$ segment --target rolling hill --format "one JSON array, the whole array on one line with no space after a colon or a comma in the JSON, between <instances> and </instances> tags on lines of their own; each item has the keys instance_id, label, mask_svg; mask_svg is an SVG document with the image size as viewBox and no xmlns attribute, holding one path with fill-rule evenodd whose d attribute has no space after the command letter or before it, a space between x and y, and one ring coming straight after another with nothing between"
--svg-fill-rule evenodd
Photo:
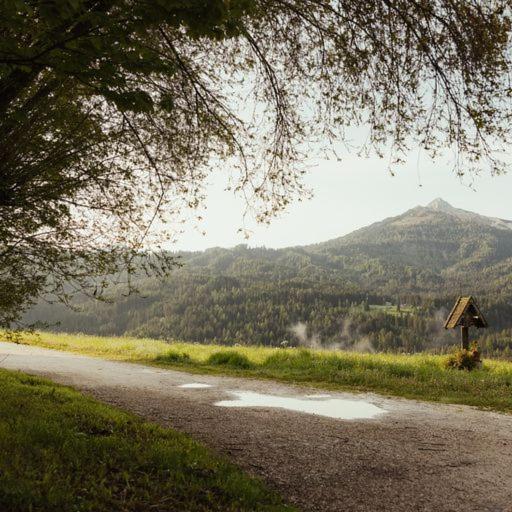
<instances>
[{"instance_id":1,"label":"rolling hill","mask_svg":"<svg viewBox=\"0 0 512 512\"><path fill-rule=\"evenodd\" d=\"M440 330L441 318L456 296L462 294L477 295L495 330L512 328L512 221L492 218L455 208L440 198L425 206L418 206L398 216L386 219L343 236L320 244L280 249L252 248L243 245L230 249L214 248L201 252L179 253L184 265L163 282L153 278L139 278L140 295L117 297L113 304L81 302L81 312L73 312L57 305L38 304L27 316L27 321L61 322L53 327L61 330L103 334L128 334L206 342L275 344L289 338L311 344L318 342L345 345L363 340L376 349L416 350L430 344L447 343L453 338ZM377 308L400 303L400 314Z\"/></svg>"}]
</instances>

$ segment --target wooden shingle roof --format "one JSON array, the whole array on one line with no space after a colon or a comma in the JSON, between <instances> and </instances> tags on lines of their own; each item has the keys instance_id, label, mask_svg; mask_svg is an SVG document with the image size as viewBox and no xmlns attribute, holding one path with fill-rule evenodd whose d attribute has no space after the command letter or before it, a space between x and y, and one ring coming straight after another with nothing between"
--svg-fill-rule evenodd
<instances>
[{"instance_id":1,"label":"wooden shingle roof","mask_svg":"<svg viewBox=\"0 0 512 512\"><path fill-rule=\"evenodd\" d=\"M460 296L456 302L445 323L445 329L452 329L466 322L470 325L475 326L478 328L484 328L488 326L487 322L477 305L476 302L472 296Z\"/></svg>"}]
</instances>

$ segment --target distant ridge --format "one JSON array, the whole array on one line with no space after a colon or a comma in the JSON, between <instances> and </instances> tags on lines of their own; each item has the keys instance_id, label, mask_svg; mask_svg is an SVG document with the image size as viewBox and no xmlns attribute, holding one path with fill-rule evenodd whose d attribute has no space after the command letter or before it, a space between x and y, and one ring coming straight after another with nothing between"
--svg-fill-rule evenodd
<instances>
[{"instance_id":1,"label":"distant ridge","mask_svg":"<svg viewBox=\"0 0 512 512\"><path fill-rule=\"evenodd\" d=\"M441 198L437 198L429 203L425 208L457 217L459 219L486 225L499 229L503 229L512 230L512 221L493 217L489 217L465 210L454 207Z\"/></svg>"},{"instance_id":2,"label":"distant ridge","mask_svg":"<svg viewBox=\"0 0 512 512\"><path fill-rule=\"evenodd\" d=\"M493 329L512 328L512 222L458 209L439 197L425 206L419 206L346 235L320 244L279 249L251 248L243 245L230 249L218 248L200 252L180 253L183 267L176 269L167 280L148 278L141 272L136 286L144 292L144 297L121 297L111 306L90 301L79 305L86 309L83 314L66 311L41 302L25 319L27 324L40 321L52 325L59 323L59 330L115 335L125 334L146 337L200 341L277 344L290 339L292 328L310 326L303 336L313 343L318 332L323 340L338 340L348 332L369 338L377 350L404 348L407 352L425 347L424 340L438 335L451 305L457 296L476 296ZM399 301L404 305L425 306L427 311L398 325L391 319L365 318L358 305L383 305Z\"/></svg>"},{"instance_id":3,"label":"distant ridge","mask_svg":"<svg viewBox=\"0 0 512 512\"><path fill-rule=\"evenodd\" d=\"M400 215L382 220L341 237L305 248L309 252L319 254L342 261L343 273L359 286L372 291L377 289L388 294L406 290L437 295L443 289L446 293L455 285L458 294L475 294L483 290L504 290L512 287L512 221L482 215L454 207L440 197L424 206L417 206Z\"/></svg>"}]
</instances>

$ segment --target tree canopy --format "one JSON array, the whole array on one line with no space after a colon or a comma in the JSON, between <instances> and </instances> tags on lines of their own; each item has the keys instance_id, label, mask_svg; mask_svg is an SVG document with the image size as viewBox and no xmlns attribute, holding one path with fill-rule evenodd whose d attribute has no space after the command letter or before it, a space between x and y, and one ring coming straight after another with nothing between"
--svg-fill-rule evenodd
<instances>
[{"instance_id":1,"label":"tree canopy","mask_svg":"<svg viewBox=\"0 0 512 512\"><path fill-rule=\"evenodd\" d=\"M264 223L295 198L306 194L301 182L304 155L319 141L343 140L348 128L362 124L370 130L365 148L381 154L391 148L392 162L398 163L411 145L421 146L435 157L442 147L455 150L454 172L471 172L485 164L495 173L504 169L499 153L508 146L510 113L510 7L508 1L406 0L193 0L0 0L0 324L9 325L30 301L46 290L64 299L76 288L99 297L106 282L102 276L144 270L164 273L174 261L158 250L165 237L174 237L181 214L202 202L204 181L211 171L225 170L230 175L232 188L245 196L250 211ZM153 250L141 259L141 250Z\"/></svg>"}]
</instances>

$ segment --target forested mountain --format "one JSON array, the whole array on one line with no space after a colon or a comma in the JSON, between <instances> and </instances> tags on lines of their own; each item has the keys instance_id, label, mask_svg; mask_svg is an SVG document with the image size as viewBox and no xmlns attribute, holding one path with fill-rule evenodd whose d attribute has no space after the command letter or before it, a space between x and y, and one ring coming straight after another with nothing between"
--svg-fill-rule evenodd
<instances>
[{"instance_id":1,"label":"forested mountain","mask_svg":"<svg viewBox=\"0 0 512 512\"><path fill-rule=\"evenodd\" d=\"M85 300L78 304L79 312L68 311L62 306L40 303L27 315L27 321L47 321L53 329L105 334L129 334L162 338L176 338L202 342L278 344L282 342L364 347L368 349L413 351L455 342L454 334L442 330L443 317L458 294L471 294L477 296L493 327L483 340L488 350L509 353L512 347L509 330L512 326L512 222L483 216L454 208L439 198L425 207L418 206L399 216L387 219L325 243L277 250L239 246L232 249L215 248L200 252L178 254L184 266L164 281L140 277L139 282L140 295L118 296L112 305Z\"/></svg>"},{"instance_id":2,"label":"forested mountain","mask_svg":"<svg viewBox=\"0 0 512 512\"><path fill-rule=\"evenodd\" d=\"M347 275L361 287L386 294L409 292L430 296L443 297L451 293L486 295L488 293L498 293L509 298L512 294L512 282L509 278L512 274L512 222L483 216L452 207L441 199L437 199L425 207L416 207L397 217L390 218L354 232L346 236L308 248L317 254L325 255L331 262L337 262L339 270Z\"/></svg>"}]
</instances>

